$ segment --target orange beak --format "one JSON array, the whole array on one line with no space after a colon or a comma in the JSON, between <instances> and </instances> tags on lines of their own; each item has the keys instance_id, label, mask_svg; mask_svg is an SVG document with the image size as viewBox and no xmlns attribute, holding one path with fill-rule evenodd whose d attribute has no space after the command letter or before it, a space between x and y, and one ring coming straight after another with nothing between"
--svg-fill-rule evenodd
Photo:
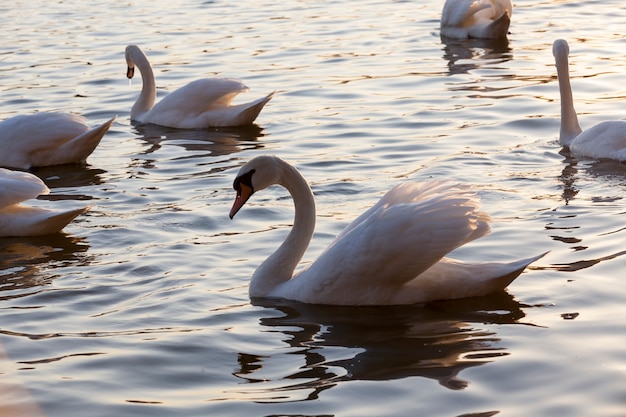
<instances>
[{"instance_id":1,"label":"orange beak","mask_svg":"<svg viewBox=\"0 0 626 417\"><path fill-rule=\"evenodd\" d=\"M231 220L235 215L247 201L251 197L254 192L252 188L244 184L239 184L239 189L238 187L236 198L230 211L229 216Z\"/></svg>"}]
</instances>

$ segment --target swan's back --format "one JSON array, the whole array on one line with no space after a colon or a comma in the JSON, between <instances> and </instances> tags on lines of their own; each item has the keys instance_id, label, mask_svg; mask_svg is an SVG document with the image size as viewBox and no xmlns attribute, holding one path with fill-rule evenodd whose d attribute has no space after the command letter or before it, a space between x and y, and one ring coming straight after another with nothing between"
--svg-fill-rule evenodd
<instances>
[{"instance_id":1,"label":"swan's back","mask_svg":"<svg viewBox=\"0 0 626 417\"><path fill-rule=\"evenodd\" d=\"M223 78L204 78L193 81L178 89L168 94L153 107L154 112L162 112L166 110L170 111L175 109L179 109L181 113L188 113L199 114L220 107L228 106L236 95L249 90L247 86L240 81L235 79Z\"/></svg>"},{"instance_id":2,"label":"swan's back","mask_svg":"<svg viewBox=\"0 0 626 417\"><path fill-rule=\"evenodd\" d=\"M90 129L85 118L79 115L68 113L43 112L30 115L15 116L0 123L0 166L27 169L34 167L56 165L72 163L83 163L97 146L114 121L115 117L99 126Z\"/></svg>"},{"instance_id":3,"label":"swan's back","mask_svg":"<svg viewBox=\"0 0 626 417\"><path fill-rule=\"evenodd\" d=\"M16 171L0 168L0 210L13 205L18 204L24 201L35 198L42 194L48 194L49 190L42 180L32 174L26 172Z\"/></svg>"},{"instance_id":4,"label":"swan's back","mask_svg":"<svg viewBox=\"0 0 626 417\"><path fill-rule=\"evenodd\" d=\"M569 145L569 149L573 154L598 159L612 159L624 162L626 159L626 121L619 120L602 122L595 125L579 134Z\"/></svg>"},{"instance_id":5,"label":"swan's back","mask_svg":"<svg viewBox=\"0 0 626 417\"><path fill-rule=\"evenodd\" d=\"M478 197L470 191L446 182L431 181L422 184L408 183L399 185L392 189L374 206L352 222L310 266L292 279L278 287L275 296L313 303L346 304L394 304L406 284L438 262L452 250L489 232L488 215L478 210L479 202Z\"/></svg>"},{"instance_id":6,"label":"swan's back","mask_svg":"<svg viewBox=\"0 0 626 417\"><path fill-rule=\"evenodd\" d=\"M38 207L32 207L20 204L26 200L33 199L40 195L49 193L48 187L36 176L27 172L15 171L0 168L0 237L23 236L33 236L49 234L58 232L79 215L87 211L90 207L83 207L75 209L62 211L55 211Z\"/></svg>"},{"instance_id":7,"label":"swan's back","mask_svg":"<svg viewBox=\"0 0 626 417\"><path fill-rule=\"evenodd\" d=\"M473 38L501 38L506 37L510 23L510 19L512 14L512 5L510 0L447 0L442 11L440 24L441 36L458 39Z\"/></svg>"},{"instance_id":8,"label":"swan's back","mask_svg":"<svg viewBox=\"0 0 626 417\"><path fill-rule=\"evenodd\" d=\"M41 146L42 141L47 141L49 147L61 143L81 134L89 129L86 119L82 116L70 113L44 112L27 115L21 115L10 118L0 122L0 143L4 147L6 146L18 148L25 148L37 146Z\"/></svg>"},{"instance_id":9,"label":"swan's back","mask_svg":"<svg viewBox=\"0 0 626 417\"><path fill-rule=\"evenodd\" d=\"M238 94L248 91L248 87L236 79L220 78L209 79L205 78L193 81L182 87L168 94L155 104L152 109L137 119L143 123L150 123L181 128L195 128L208 126L202 122L204 115L209 112L225 109L231 109L230 105L232 101Z\"/></svg>"}]
</instances>

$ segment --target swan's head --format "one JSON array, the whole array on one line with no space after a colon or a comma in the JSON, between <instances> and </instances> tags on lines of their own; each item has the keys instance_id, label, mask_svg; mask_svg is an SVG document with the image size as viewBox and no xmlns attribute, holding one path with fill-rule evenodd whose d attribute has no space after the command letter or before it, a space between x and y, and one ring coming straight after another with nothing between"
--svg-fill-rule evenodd
<instances>
[{"instance_id":1,"label":"swan's head","mask_svg":"<svg viewBox=\"0 0 626 417\"><path fill-rule=\"evenodd\" d=\"M278 157L272 156L259 156L246 163L239 171L234 181L233 186L236 192L236 198L228 217L232 219L241 208L255 192L276 184L282 184L282 169L289 165Z\"/></svg>"},{"instance_id":2,"label":"swan's head","mask_svg":"<svg viewBox=\"0 0 626 417\"><path fill-rule=\"evenodd\" d=\"M138 55L143 55L143 54L139 47L135 45L128 45L125 50L125 57L127 64L127 78L132 79L134 75L135 63L134 57Z\"/></svg>"},{"instance_id":3,"label":"swan's head","mask_svg":"<svg viewBox=\"0 0 626 417\"><path fill-rule=\"evenodd\" d=\"M553 55L557 61L558 61L564 58L567 58L569 54L569 47L568 42L562 39L558 39L554 41L552 52L553 50Z\"/></svg>"}]
</instances>

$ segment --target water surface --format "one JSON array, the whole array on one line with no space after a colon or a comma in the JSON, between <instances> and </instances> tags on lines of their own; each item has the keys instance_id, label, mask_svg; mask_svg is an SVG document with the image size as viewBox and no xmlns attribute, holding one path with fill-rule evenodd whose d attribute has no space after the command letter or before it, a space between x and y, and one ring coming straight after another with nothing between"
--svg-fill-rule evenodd
<instances>
[{"instance_id":1,"label":"water surface","mask_svg":"<svg viewBox=\"0 0 626 417\"><path fill-rule=\"evenodd\" d=\"M442 2L371 1L329 2L176 1L139 3L18 1L3 6L0 118L58 109L84 114L94 126L117 114L118 119L86 166L48 167L35 171L53 191L34 204L59 207L94 206L57 236L0 239L0 402L15 415L80 416L402 415L619 416L626 415L626 356L624 344L626 168L617 162L576 159L558 147L558 88L551 50L553 39L564 38L570 42L572 83L581 125L623 117L623 75L626 71L626 11L620 1L516 1L508 41L441 41L437 28ZM256 196L232 222L227 217L234 196L231 183L240 165L262 153L276 154L296 165L310 182L317 200L319 218L313 242L303 262L310 262L348 222L400 181L446 178L475 186L494 221L491 235L459 250L457 256L469 261L513 259L551 251L503 292L486 298L387 308L319 307L287 302L250 302L246 293L250 275L289 232L294 210L284 189L270 189ZM241 101L277 91L252 128L186 131L130 124L129 113L141 83L125 79L124 47L132 42L141 46L152 60L160 97L194 78L213 76L240 77L251 89Z\"/></svg>"}]
</instances>

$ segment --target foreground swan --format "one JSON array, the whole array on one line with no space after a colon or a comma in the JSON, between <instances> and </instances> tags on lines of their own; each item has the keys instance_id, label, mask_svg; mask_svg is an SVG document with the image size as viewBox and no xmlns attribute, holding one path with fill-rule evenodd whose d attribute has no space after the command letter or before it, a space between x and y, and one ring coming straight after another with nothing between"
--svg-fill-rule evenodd
<instances>
[{"instance_id":1,"label":"foreground swan","mask_svg":"<svg viewBox=\"0 0 626 417\"><path fill-rule=\"evenodd\" d=\"M238 126L252 124L264 106L272 97L274 93L268 95L255 101L243 104L231 105L233 98L240 93L249 90L246 86L238 80L222 78L200 79L192 82L175 91L170 93L155 105L156 95L156 87L152 68L145 54L136 45L128 45L125 54L128 66L127 77L133 78L135 65L139 68L143 83L141 92L138 99L131 109L131 119L141 123L150 123L170 127L188 129L198 128Z\"/></svg>"},{"instance_id":2,"label":"foreground swan","mask_svg":"<svg viewBox=\"0 0 626 417\"><path fill-rule=\"evenodd\" d=\"M503 289L531 263L544 255L508 263L488 263L468 264L442 257L452 250L489 232L488 215L478 211L478 197L471 192L446 182L407 183L396 186L375 205L351 223L330 245L317 260L295 275L294 270L308 247L315 225L315 205L313 195L306 181L295 168L277 157L261 156L251 160L241 168L234 182L237 195L230 213L232 219L253 193L275 184L285 187L293 197L295 208L295 218L293 228L279 249L258 267L252 278L249 291L251 297L276 297L308 303L344 305L386 305L419 303L436 300L480 296Z\"/></svg>"},{"instance_id":3,"label":"foreground swan","mask_svg":"<svg viewBox=\"0 0 626 417\"><path fill-rule=\"evenodd\" d=\"M553 52L557 70L561 101L561 124L559 142L563 147L568 147L573 154L585 157L615 159L621 161L626 161L626 121L618 120L601 122L584 131L580 127L573 103L573 97L570 83L568 62L569 48L568 43L560 38L553 43Z\"/></svg>"},{"instance_id":4,"label":"foreground swan","mask_svg":"<svg viewBox=\"0 0 626 417\"><path fill-rule=\"evenodd\" d=\"M507 36L512 12L512 5L510 0L447 0L444 6L440 23L440 34L444 37L459 39L474 38L482 38L486 39L499 38L503 38Z\"/></svg>"},{"instance_id":5,"label":"foreground swan","mask_svg":"<svg viewBox=\"0 0 626 417\"><path fill-rule=\"evenodd\" d=\"M22 115L13 117L0 122L0 166L25 169L36 167L76 163L84 163L89 155L93 152L114 121L115 117L103 124L93 129L89 127L85 118L79 115L67 113L47 112L43 112L30 115Z\"/></svg>"},{"instance_id":6,"label":"foreground swan","mask_svg":"<svg viewBox=\"0 0 626 417\"><path fill-rule=\"evenodd\" d=\"M25 236L33 236L49 234L58 232L77 216L87 211L89 207L60 212L40 208L24 206L19 203L26 200L35 198L39 195L49 193L48 187L37 177L29 173L9 170L0 168L0 237Z\"/></svg>"}]
</instances>

